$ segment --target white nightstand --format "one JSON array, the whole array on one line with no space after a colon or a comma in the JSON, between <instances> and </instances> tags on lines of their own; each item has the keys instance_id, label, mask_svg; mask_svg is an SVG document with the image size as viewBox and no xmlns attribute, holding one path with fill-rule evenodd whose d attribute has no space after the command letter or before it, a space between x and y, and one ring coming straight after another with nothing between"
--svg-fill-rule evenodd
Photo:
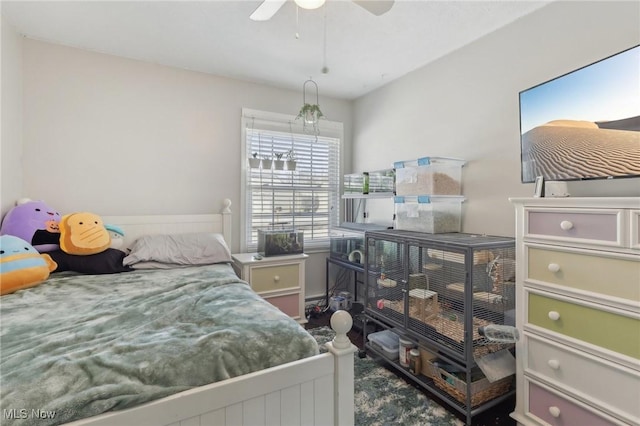
<instances>
[{"instance_id":1,"label":"white nightstand","mask_svg":"<svg viewBox=\"0 0 640 426\"><path fill-rule=\"evenodd\" d=\"M249 283L255 292L287 314L301 323L306 323L305 308L305 262L309 255L304 254L288 255L257 258L255 253L232 254L234 269L238 276Z\"/></svg>"}]
</instances>

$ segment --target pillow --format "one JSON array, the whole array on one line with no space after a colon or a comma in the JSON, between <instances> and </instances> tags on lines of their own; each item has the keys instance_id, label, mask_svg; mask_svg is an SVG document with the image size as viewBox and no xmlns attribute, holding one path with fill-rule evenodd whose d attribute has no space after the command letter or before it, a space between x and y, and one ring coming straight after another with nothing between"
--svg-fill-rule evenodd
<instances>
[{"instance_id":1,"label":"pillow","mask_svg":"<svg viewBox=\"0 0 640 426\"><path fill-rule=\"evenodd\" d=\"M171 263L167 263L151 261L141 261L143 262L138 262L134 264L130 265L130 267L136 270L153 269L167 269L184 268L189 267L194 265L188 265Z\"/></svg>"},{"instance_id":2,"label":"pillow","mask_svg":"<svg viewBox=\"0 0 640 426\"><path fill-rule=\"evenodd\" d=\"M101 218L96 214L85 212L64 215L60 222L60 248L65 252L69 254L82 255L90 255L99 253L105 251L111 245L111 238Z\"/></svg>"},{"instance_id":3,"label":"pillow","mask_svg":"<svg viewBox=\"0 0 640 426\"><path fill-rule=\"evenodd\" d=\"M198 265L231 262L231 253L221 234L220 233L188 233L168 235L164 234L156 235L149 235L138 238L134 243L129 254L124 259L124 265L133 265L140 262L158 262L167 264L188 265Z\"/></svg>"},{"instance_id":4,"label":"pillow","mask_svg":"<svg viewBox=\"0 0 640 426\"><path fill-rule=\"evenodd\" d=\"M52 259L58 264L58 268L54 272L72 271L81 273L92 274L108 274L131 271L132 269L127 266L123 265L123 260L126 254L119 249L109 248L100 253L89 255L77 255L69 254L61 250L57 250L49 253Z\"/></svg>"},{"instance_id":5,"label":"pillow","mask_svg":"<svg viewBox=\"0 0 640 426\"><path fill-rule=\"evenodd\" d=\"M0 236L0 295L6 294L30 287L36 286L48 278L51 271L55 269L57 265L52 260L48 254L41 254L23 239L9 235Z\"/></svg>"},{"instance_id":6,"label":"pillow","mask_svg":"<svg viewBox=\"0 0 640 426\"><path fill-rule=\"evenodd\" d=\"M56 210L49 206L43 201L38 201L26 199L22 199L17 202L15 206L5 215L0 228L0 235L11 235L20 238L28 243L40 253L60 249L60 238L59 223L61 216Z\"/></svg>"}]
</instances>

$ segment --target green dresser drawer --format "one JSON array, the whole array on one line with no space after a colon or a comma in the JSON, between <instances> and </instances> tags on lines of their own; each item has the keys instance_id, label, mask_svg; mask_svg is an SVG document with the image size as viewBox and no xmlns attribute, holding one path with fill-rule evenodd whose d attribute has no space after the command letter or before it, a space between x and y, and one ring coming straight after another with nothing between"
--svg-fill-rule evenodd
<instances>
[{"instance_id":1,"label":"green dresser drawer","mask_svg":"<svg viewBox=\"0 0 640 426\"><path fill-rule=\"evenodd\" d=\"M619 258L603 257L603 255L567 252L529 247L528 252L528 278L567 287L620 298L635 302L640 302L640 261Z\"/></svg>"},{"instance_id":2,"label":"green dresser drawer","mask_svg":"<svg viewBox=\"0 0 640 426\"><path fill-rule=\"evenodd\" d=\"M559 300L533 293L528 293L528 322L537 326L611 350L640 360L640 319L619 315L585 306ZM550 312L559 313L559 318L555 320L551 319Z\"/></svg>"}]
</instances>

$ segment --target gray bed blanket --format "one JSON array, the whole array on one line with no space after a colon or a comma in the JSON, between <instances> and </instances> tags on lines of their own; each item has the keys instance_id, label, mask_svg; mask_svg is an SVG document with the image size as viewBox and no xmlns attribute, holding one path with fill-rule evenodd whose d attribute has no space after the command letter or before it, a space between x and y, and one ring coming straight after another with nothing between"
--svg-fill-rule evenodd
<instances>
[{"instance_id":1,"label":"gray bed blanket","mask_svg":"<svg viewBox=\"0 0 640 426\"><path fill-rule=\"evenodd\" d=\"M228 264L155 271L140 271L110 275L54 275L42 285L0 297L0 381L2 417L0 423L4 425L55 425L113 410L123 409L189 389L317 354L318 347L315 341L301 326L253 292L247 283L238 279Z\"/></svg>"}]
</instances>

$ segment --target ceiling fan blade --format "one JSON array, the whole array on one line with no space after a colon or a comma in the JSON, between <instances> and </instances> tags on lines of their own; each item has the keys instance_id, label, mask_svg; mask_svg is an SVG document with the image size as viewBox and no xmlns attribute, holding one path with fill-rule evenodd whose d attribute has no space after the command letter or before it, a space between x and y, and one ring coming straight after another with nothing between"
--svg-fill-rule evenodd
<instances>
[{"instance_id":1,"label":"ceiling fan blade","mask_svg":"<svg viewBox=\"0 0 640 426\"><path fill-rule=\"evenodd\" d=\"M356 4L360 6L376 16L379 16L387 12L391 9L394 4L394 0L351 0Z\"/></svg>"},{"instance_id":2,"label":"ceiling fan blade","mask_svg":"<svg viewBox=\"0 0 640 426\"><path fill-rule=\"evenodd\" d=\"M256 9L250 16L250 19L254 21L266 21L272 18L277 12L286 2L286 0L264 0Z\"/></svg>"}]
</instances>

